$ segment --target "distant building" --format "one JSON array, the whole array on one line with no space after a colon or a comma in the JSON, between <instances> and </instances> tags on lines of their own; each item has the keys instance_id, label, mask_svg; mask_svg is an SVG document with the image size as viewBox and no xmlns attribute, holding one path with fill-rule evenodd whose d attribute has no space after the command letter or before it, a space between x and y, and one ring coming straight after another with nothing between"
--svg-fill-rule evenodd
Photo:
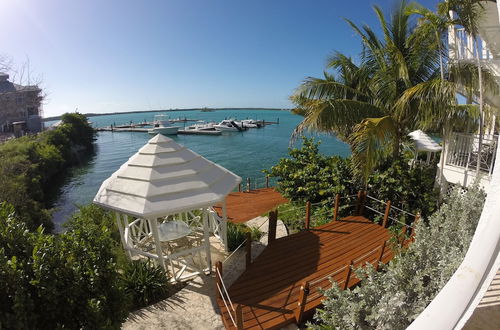
<instances>
[{"instance_id":1,"label":"distant building","mask_svg":"<svg viewBox=\"0 0 500 330\"><path fill-rule=\"evenodd\" d=\"M24 86L13 83L9 80L9 75L4 73L0 73L0 133L14 132L17 135L21 135L26 132L36 133L42 131L42 115L41 111L42 91L37 85L28 86Z\"/></svg>"}]
</instances>

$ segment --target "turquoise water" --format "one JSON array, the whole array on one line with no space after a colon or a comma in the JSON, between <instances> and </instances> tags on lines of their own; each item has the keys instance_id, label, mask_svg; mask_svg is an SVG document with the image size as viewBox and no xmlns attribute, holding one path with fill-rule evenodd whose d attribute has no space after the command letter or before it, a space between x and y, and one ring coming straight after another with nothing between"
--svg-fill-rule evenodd
<instances>
[{"instance_id":1,"label":"turquoise water","mask_svg":"<svg viewBox=\"0 0 500 330\"><path fill-rule=\"evenodd\" d=\"M279 120L279 124L271 125L258 129L250 129L244 132L224 133L219 136L187 135L170 136L178 143L182 144L210 160L232 171L243 178L250 178L259 180L263 183L263 169L268 169L277 163L279 159L287 156L291 133L302 118L287 111L255 110L220 110L213 112L189 111L167 112L170 118L185 118L212 121L219 121L226 118L244 119L248 118L275 121ZM57 210L54 214L54 221L58 228L78 206L90 203L97 192L102 182L107 178L152 137L148 133L130 132L101 132L97 134L96 149L96 154L82 166L74 169L62 188L61 193L55 204ZM118 125L133 122L151 121L156 113L137 113L129 114L98 116L89 118L94 127L102 127L114 124ZM347 156L350 152L348 146L334 137L325 135L318 135L316 139L322 141L320 149L323 154ZM178 126L185 126L179 122Z\"/></svg>"}]
</instances>

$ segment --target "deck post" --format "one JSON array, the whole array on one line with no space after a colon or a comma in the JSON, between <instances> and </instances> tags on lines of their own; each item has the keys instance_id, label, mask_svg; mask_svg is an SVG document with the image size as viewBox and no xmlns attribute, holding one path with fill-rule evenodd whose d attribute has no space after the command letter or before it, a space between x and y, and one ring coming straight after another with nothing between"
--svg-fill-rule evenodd
<instances>
[{"instance_id":1,"label":"deck post","mask_svg":"<svg viewBox=\"0 0 500 330\"><path fill-rule=\"evenodd\" d=\"M243 328L243 317L242 308L241 304L237 304L235 309L236 317L236 324L237 330L242 330ZM228 312L230 312L229 310Z\"/></svg>"},{"instance_id":2,"label":"deck post","mask_svg":"<svg viewBox=\"0 0 500 330\"><path fill-rule=\"evenodd\" d=\"M340 195L338 194L337 193L335 197L334 212L333 221L337 221L338 213L339 203L340 199Z\"/></svg>"},{"instance_id":3,"label":"deck post","mask_svg":"<svg viewBox=\"0 0 500 330\"><path fill-rule=\"evenodd\" d=\"M306 204L306 212L305 225L305 229L308 230L309 230L310 226L310 221L311 205L310 201L307 201Z\"/></svg>"},{"instance_id":4,"label":"deck post","mask_svg":"<svg viewBox=\"0 0 500 330\"><path fill-rule=\"evenodd\" d=\"M391 201L387 201L386 206L386 208L383 220L382 226L385 228L387 227L387 223L391 206Z\"/></svg>"},{"instance_id":5,"label":"deck post","mask_svg":"<svg viewBox=\"0 0 500 330\"><path fill-rule=\"evenodd\" d=\"M276 239L277 221L277 219L278 211L276 210L269 212L269 217L268 240L268 245L272 244Z\"/></svg>"},{"instance_id":6,"label":"deck post","mask_svg":"<svg viewBox=\"0 0 500 330\"><path fill-rule=\"evenodd\" d=\"M216 280L216 286L215 290L216 292L216 296L221 299L223 299L223 297L221 295L220 290L221 292L223 287L222 284L222 279L221 279L223 272L222 266L222 262L221 261L217 261L215 266L216 268L215 278Z\"/></svg>"},{"instance_id":7,"label":"deck post","mask_svg":"<svg viewBox=\"0 0 500 330\"><path fill-rule=\"evenodd\" d=\"M362 191L361 196L360 204L358 212L358 215L362 216L363 214L364 208L366 197L366 191Z\"/></svg>"},{"instance_id":8,"label":"deck post","mask_svg":"<svg viewBox=\"0 0 500 330\"><path fill-rule=\"evenodd\" d=\"M357 196L355 208L354 213L355 215L359 215L360 202L361 202L362 191L360 191L362 190L358 191Z\"/></svg>"},{"instance_id":9,"label":"deck post","mask_svg":"<svg viewBox=\"0 0 500 330\"><path fill-rule=\"evenodd\" d=\"M349 264L347 264L346 272L345 277L345 281L343 286L343 290L345 290L350 286L348 286L350 278L352 271L353 261L351 260Z\"/></svg>"},{"instance_id":10,"label":"deck post","mask_svg":"<svg viewBox=\"0 0 500 330\"><path fill-rule=\"evenodd\" d=\"M246 234L246 267L247 269L250 265L252 260L251 261L252 255L251 249L252 241L251 234L252 233L248 232Z\"/></svg>"},{"instance_id":11,"label":"deck post","mask_svg":"<svg viewBox=\"0 0 500 330\"><path fill-rule=\"evenodd\" d=\"M298 303L297 307L295 311L295 317L297 324L300 324L303 320L303 316L305 308L308 292L309 294L309 282L305 281L301 285L299 292Z\"/></svg>"},{"instance_id":12,"label":"deck post","mask_svg":"<svg viewBox=\"0 0 500 330\"><path fill-rule=\"evenodd\" d=\"M250 178L247 178L247 192L250 192Z\"/></svg>"},{"instance_id":13,"label":"deck post","mask_svg":"<svg viewBox=\"0 0 500 330\"><path fill-rule=\"evenodd\" d=\"M241 192L242 191L242 187L240 182L238 186L238 192Z\"/></svg>"},{"instance_id":14,"label":"deck post","mask_svg":"<svg viewBox=\"0 0 500 330\"><path fill-rule=\"evenodd\" d=\"M386 241L384 241L380 249L380 253L378 259L377 258L376 268L375 266L376 271L378 271L380 267L381 262L382 264L382 259L384 254L386 245Z\"/></svg>"},{"instance_id":15,"label":"deck post","mask_svg":"<svg viewBox=\"0 0 500 330\"><path fill-rule=\"evenodd\" d=\"M406 225L402 228L401 233L401 237L402 235L400 246L402 249L404 246L404 242L405 244L406 238L407 227Z\"/></svg>"},{"instance_id":16,"label":"deck post","mask_svg":"<svg viewBox=\"0 0 500 330\"><path fill-rule=\"evenodd\" d=\"M269 175L266 175L266 188L269 188Z\"/></svg>"}]
</instances>

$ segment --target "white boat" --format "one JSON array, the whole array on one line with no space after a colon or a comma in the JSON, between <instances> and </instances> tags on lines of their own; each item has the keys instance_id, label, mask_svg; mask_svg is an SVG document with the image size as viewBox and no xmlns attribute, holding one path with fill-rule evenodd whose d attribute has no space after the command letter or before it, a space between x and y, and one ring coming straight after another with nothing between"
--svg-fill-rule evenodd
<instances>
[{"instance_id":1,"label":"white boat","mask_svg":"<svg viewBox=\"0 0 500 330\"><path fill-rule=\"evenodd\" d=\"M215 125L217 124L215 123L207 123L203 121L199 121L195 124L187 127L178 131L178 133L183 134L189 134L210 135L220 135L222 131L216 130Z\"/></svg>"},{"instance_id":2,"label":"white boat","mask_svg":"<svg viewBox=\"0 0 500 330\"><path fill-rule=\"evenodd\" d=\"M178 134L179 126L172 126L168 116L166 115L156 115L154 118L153 124L153 128L149 129L148 132L150 134L174 135Z\"/></svg>"},{"instance_id":3,"label":"white boat","mask_svg":"<svg viewBox=\"0 0 500 330\"><path fill-rule=\"evenodd\" d=\"M263 121L261 120L246 119L244 120L239 121L235 122L241 127L246 128L259 128L263 126Z\"/></svg>"},{"instance_id":4,"label":"white boat","mask_svg":"<svg viewBox=\"0 0 500 330\"><path fill-rule=\"evenodd\" d=\"M219 131L234 132L238 131L242 131L245 129L240 126L233 120L224 120L219 123L220 124L214 125L213 126L214 128Z\"/></svg>"}]
</instances>

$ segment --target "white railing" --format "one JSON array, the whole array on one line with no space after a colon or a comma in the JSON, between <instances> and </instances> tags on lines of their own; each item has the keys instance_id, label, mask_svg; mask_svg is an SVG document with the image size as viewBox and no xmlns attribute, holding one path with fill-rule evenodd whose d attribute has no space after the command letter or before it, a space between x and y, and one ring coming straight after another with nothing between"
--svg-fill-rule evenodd
<instances>
[{"instance_id":1,"label":"white railing","mask_svg":"<svg viewBox=\"0 0 500 330\"><path fill-rule=\"evenodd\" d=\"M478 161L480 164L480 170L491 175L495 164L496 152L498 141L498 135L487 135L483 137L482 144L481 153L479 153L479 136L477 135L454 133L451 138L446 159L446 165L450 165L462 167L468 170L476 170Z\"/></svg>"},{"instance_id":2,"label":"white railing","mask_svg":"<svg viewBox=\"0 0 500 330\"><path fill-rule=\"evenodd\" d=\"M472 60L478 58L482 60L489 60L493 59L492 54L485 42L480 36L474 38L470 35L462 28L452 28L450 35L450 41L449 45L450 49L450 58L457 60Z\"/></svg>"}]
</instances>

